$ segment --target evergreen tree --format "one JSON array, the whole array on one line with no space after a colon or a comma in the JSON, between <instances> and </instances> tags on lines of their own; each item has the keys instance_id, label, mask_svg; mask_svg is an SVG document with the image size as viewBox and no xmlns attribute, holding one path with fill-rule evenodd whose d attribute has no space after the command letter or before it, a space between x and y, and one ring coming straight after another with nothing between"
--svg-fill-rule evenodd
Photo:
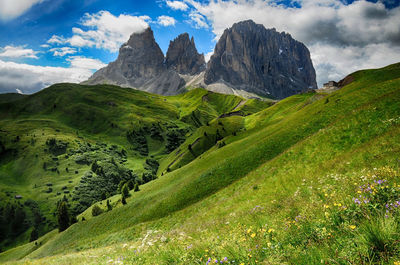
<instances>
[{"instance_id":1,"label":"evergreen tree","mask_svg":"<svg viewBox=\"0 0 400 265\"><path fill-rule=\"evenodd\" d=\"M124 186L125 182L126 181L122 180L119 182L118 188L118 192L121 193L122 191L122 187Z\"/></svg>"},{"instance_id":2,"label":"evergreen tree","mask_svg":"<svg viewBox=\"0 0 400 265\"><path fill-rule=\"evenodd\" d=\"M35 241L37 238L38 240L38 230L36 226L35 225L30 235L30 242Z\"/></svg>"},{"instance_id":3,"label":"evergreen tree","mask_svg":"<svg viewBox=\"0 0 400 265\"><path fill-rule=\"evenodd\" d=\"M112 209L112 207L109 200L107 200L107 211L111 211Z\"/></svg>"},{"instance_id":4,"label":"evergreen tree","mask_svg":"<svg viewBox=\"0 0 400 265\"><path fill-rule=\"evenodd\" d=\"M135 183L134 190L134 192L136 192L140 191L139 186L139 184L137 183Z\"/></svg>"},{"instance_id":5,"label":"evergreen tree","mask_svg":"<svg viewBox=\"0 0 400 265\"><path fill-rule=\"evenodd\" d=\"M127 202L126 201L126 199L123 193L122 192L122 197L121 201L124 206Z\"/></svg>"},{"instance_id":6,"label":"evergreen tree","mask_svg":"<svg viewBox=\"0 0 400 265\"><path fill-rule=\"evenodd\" d=\"M57 211L57 218L59 230L59 232L61 232L65 230L69 227L70 223L70 219L68 210L68 206L66 202L65 201L61 201L58 206Z\"/></svg>"},{"instance_id":7,"label":"evergreen tree","mask_svg":"<svg viewBox=\"0 0 400 265\"><path fill-rule=\"evenodd\" d=\"M129 180L127 184L129 189L130 190L134 189L134 185L135 185L133 181L134 180Z\"/></svg>"},{"instance_id":8,"label":"evergreen tree","mask_svg":"<svg viewBox=\"0 0 400 265\"><path fill-rule=\"evenodd\" d=\"M121 194L123 194L125 198L129 197L130 193L129 195L129 189L127 184L124 184L121 191Z\"/></svg>"}]
</instances>

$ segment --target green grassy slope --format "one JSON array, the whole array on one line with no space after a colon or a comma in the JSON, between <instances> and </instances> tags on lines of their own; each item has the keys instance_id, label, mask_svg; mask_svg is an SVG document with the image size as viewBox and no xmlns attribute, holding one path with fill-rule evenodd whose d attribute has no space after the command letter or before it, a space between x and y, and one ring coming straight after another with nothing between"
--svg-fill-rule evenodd
<instances>
[{"instance_id":1,"label":"green grassy slope","mask_svg":"<svg viewBox=\"0 0 400 265\"><path fill-rule=\"evenodd\" d=\"M171 264L204 264L208 261L237 264L262 264L371 263L392 263L400 259L398 246L400 218L395 206L386 207L400 198L398 155L400 151L400 63L382 69L361 71L351 74L356 81L328 96L311 93L290 97L260 112L244 117L231 116L233 124L240 124L236 134L224 137L225 146L213 145L192 161L182 162L181 167L142 186L140 192L132 193L126 206L118 205L111 211L72 226L26 256L25 261L40 264L110 263ZM5 261L21 258L16 250L0 254L0 260ZM182 145L182 149L196 139L198 131ZM208 126L212 129L218 128L218 118ZM171 154L161 164L169 164ZM366 191L367 184L371 189L371 193ZM355 198L363 201L359 206Z\"/></svg>"},{"instance_id":2,"label":"green grassy slope","mask_svg":"<svg viewBox=\"0 0 400 265\"><path fill-rule=\"evenodd\" d=\"M18 101L10 100L8 96L0 96L4 99L0 106L0 183L0 209L3 210L9 202L25 210L28 222L13 237L9 232L6 240L0 236L0 249L6 249L27 241L30 236L34 213L26 201L33 200L39 207L42 220L39 229L39 235L55 227L54 213L56 202L65 197L69 200L72 209L76 204L75 195L77 188L82 188L81 193L91 193L84 179L94 161L115 161L121 171L131 169L139 182L142 178L142 173L150 172L145 161L150 158L158 160L164 157L179 144L178 140L183 141L196 131L198 127L235 108L242 98L211 93L203 89L195 89L187 93L172 97L164 97L130 89L107 85L97 86L85 86L73 84L57 84L30 96L19 97ZM50 139L55 139L57 144L53 146L48 144ZM22 195L22 200L14 200L16 195ZM84 203L90 205L91 199L85 199ZM195 119L190 119L191 113L195 113ZM179 138L170 138L171 133ZM61 148L62 144L66 144L66 148Z\"/></svg>"}]
</instances>

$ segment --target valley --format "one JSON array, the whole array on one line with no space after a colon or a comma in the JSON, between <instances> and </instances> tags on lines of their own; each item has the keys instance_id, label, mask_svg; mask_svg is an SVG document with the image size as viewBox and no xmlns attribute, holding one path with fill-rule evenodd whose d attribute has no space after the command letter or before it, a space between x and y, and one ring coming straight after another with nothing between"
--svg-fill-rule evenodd
<instances>
[{"instance_id":1,"label":"valley","mask_svg":"<svg viewBox=\"0 0 400 265\"><path fill-rule=\"evenodd\" d=\"M26 219L34 223L33 201L38 204L42 219L38 238L27 244L34 225L30 226L13 240L3 243L0 261L9 264L206 264L216 263L237 264L284 264L381 263L396 264L400 259L398 246L400 218L398 210L399 186L400 63L382 68L358 71L350 75L352 82L331 93L311 91L291 96L279 101L241 98L233 95L224 95L197 88L175 96L162 96L110 85L91 86L59 83L29 97L0 99L1 150L0 175L2 202L8 201L27 210ZM66 231L58 232L54 214L57 202L63 199L77 218ZM124 206L118 187L122 179L139 185L139 191L130 190ZM103 211L94 217L93 209L96 205Z\"/></svg>"}]
</instances>

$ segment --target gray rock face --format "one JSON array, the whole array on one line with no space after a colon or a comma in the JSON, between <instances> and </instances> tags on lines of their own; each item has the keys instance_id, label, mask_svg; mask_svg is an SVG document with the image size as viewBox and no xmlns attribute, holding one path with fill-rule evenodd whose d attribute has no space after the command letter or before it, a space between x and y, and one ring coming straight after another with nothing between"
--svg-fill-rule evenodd
<instances>
[{"instance_id":1,"label":"gray rock face","mask_svg":"<svg viewBox=\"0 0 400 265\"><path fill-rule=\"evenodd\" d=\"M196 48L193 36L190 41L188 33L185 33L180 35L172 41L170 43L166 56L166 66L170 69L176 70L179 74L190 75L195 75L199 73L205 69L205 60L203 54L199 54Z\"/></svg>"},{"instance_id":2,"label":"gray rock face","mask_svg":"<svg viewBox=\"0 0 400 265\"><path fill-rule=\"evenodd\" d=\"M178 94L184 85L184 80L174 71L168 70L164 62L164 55L154 38L153 32L149 26L143 33L132 34L127 42L121 46L117 60L111 63L106 67L101 69L95 73L89 80L84 83L89 84L113 84L135 88L153 93L168 95Z\"/></svg>"},{"instance_id":3,"label":"gray rock face","mask_svg":"<svg viewBox=\"0 0 400 265\"><path fill-rule=\"evenodd\" d=\"M207 85L218 82L222 82L227 83L234 88L266 96L272 96L279 99L284 98L302 92L317 88L315 71L312 64L309 51L305 45L293 39L289 34L283 33L279 33L274 29L265 29L264 25L255 24L252 20L235 23L231 28L225 30L217 44L205 72L204 81Z\"/></svg>"}]
</instances>

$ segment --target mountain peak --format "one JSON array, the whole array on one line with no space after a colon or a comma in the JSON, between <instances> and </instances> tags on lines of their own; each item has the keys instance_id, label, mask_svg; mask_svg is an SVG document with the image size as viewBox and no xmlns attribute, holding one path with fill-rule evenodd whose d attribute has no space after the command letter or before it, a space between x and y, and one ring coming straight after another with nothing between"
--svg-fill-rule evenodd
<instances>
[{"instance_id":1,"label":"mountain peak","mask_svg":"<svg viewBox=\"0 0 400 265\"><path fill-rule=\"evenodd\" d=\"M262 24L257 24L251 20L247 20L233 24L231 28L226 29L215 47L214 53L209 62L204 77L204 81L207 85L218 82L226 84L237 90L241 90L265 96L271 96L275 98L284 98L288 96L316 88L316 77L309 52L305 45L293 39L290 35L283 32L279 33L274 29L266 29Z\"/></svg>"},{"instance_id":2,"label":"mountain peak","mask_svg":"<svg viewBox=\"0 0 400 265\"><path fill-rule=\"evenodd\" d=\"M167 67L175 70L181 74L187 74L192 75L197 74L205 69L205 60L203 54L199 54L196 48L193 36L190 40L188 33L183 33L176 38L170 42L166 57L166 63Z\"/></svg>"}]
</instances>

